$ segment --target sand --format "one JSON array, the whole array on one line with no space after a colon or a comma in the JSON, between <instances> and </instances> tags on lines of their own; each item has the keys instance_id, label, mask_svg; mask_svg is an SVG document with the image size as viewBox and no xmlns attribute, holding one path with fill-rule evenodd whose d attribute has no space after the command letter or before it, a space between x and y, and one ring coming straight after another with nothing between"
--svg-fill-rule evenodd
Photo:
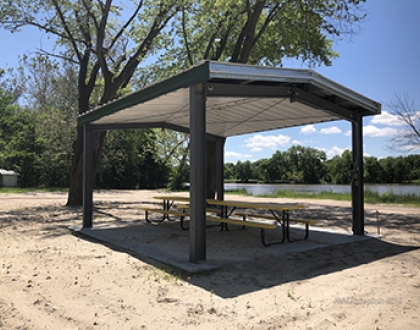
<instances>
[{"instance_id":1,"label":"sand","mask_svg":"<svg viewBox=\"0 0 420 330\"><path fill-rule=\"evenodd\" d=\"M67 226L81 225L82 209L65 207L66 193L28 193L24 194L0 194L0 329L247 329L420 329L420 208L409 208L396 205L366 205L366 232L378 234L377 219L379 215L381 238L286 254L264 253L270 249L282 249L285 244L264 248L250 240L261 254L228 264L211 274L187 276L174 272L158 262L72 235ZM140 204L153 202L157 191L106 191L95 193L95 222L118 224L143 223L144 215L139 209ZM351 231L351 211L349 202L301 200L306 205L305 216L319 220L319 226ZM233 231L231 243L233 250L242 243L237 241ZM229 196L228 198L254 199L254 197Z\"/></svg>"}]
</instances>

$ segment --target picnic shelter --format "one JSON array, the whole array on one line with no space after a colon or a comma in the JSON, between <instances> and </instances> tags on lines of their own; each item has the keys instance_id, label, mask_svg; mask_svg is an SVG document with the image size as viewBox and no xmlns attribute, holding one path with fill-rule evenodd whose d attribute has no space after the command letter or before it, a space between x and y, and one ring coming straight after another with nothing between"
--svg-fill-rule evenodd
<instances>
[{"instance_id":1,"label":"picnic shelter","mask_svg":"<svg viewBox=\"0 0 420 330\"><path fill-rule=\"evenodd\" d=\"M78 119L78 125L83 127L84 134L83 175L83 228L91 228L93 224L93 187L94 137L95 132L107 130L162 128L188 133L190 137L190 207L189 262L196 263L206 260L206 179L208 162L206 158L206 141L212 141L216 146L215 166L216 170L216 180L215 184L217 199L224 200L223 187L224 146L226 138L239 135L339 120L345 120L351 123L352 129L352 177L352 230L354 235L364 236L363 133L363 117L381 114L381 104L322 76L312 70L265 67L223 62L204 61L199 64L159 82L153 84L131 94L81 114Z\"/></svg>"}]
</instances>

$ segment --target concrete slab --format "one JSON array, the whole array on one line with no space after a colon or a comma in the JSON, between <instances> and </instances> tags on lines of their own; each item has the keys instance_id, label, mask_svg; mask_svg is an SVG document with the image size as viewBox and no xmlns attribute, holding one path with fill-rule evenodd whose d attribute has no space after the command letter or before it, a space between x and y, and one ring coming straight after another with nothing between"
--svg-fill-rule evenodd
<instances>
[{"instance_id":1,"label":"concrete slab","mask_svg":"<svg viewBox=\"0 0 420 330\"><path fill-rule=\"evenodd\" d=\"M243 230L239 227L231 226L231 230L222 232L216 227L206 229L207 257L205 262L199 263L192 263L188 261L189 253L189 231L182 231L178 222L165 222L157 224L150 224L145 221L135 221L123 225L110 222L96 225L89 230L80 226L69 228L73 233L82 236L104 243L118 249L133 253L137 255L156 260L189 275L207 273L222 267L246 261L264 256L274 257L289 253L300 252L320 248L327 248L332 245L360 241L372 238L372 236L356 236L344 231L312 227L308 240L263 247L260 241L259 230L255 228L247 228ZM279 239L281 234L280 230L270 230L267 234L267 241ZM292 226L292 237L303 236L303 226Z\"/></svg>"}]
</instances>

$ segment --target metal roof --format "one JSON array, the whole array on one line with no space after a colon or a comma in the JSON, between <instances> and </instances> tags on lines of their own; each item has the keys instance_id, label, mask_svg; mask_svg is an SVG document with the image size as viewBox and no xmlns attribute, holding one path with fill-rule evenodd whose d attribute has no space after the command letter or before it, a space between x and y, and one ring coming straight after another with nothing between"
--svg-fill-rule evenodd
<instances>
[{"instance_id":1,"label":"metal roof","mask_svg":"<svg viewBox=\"0 0 420 330\"><path fill-rule=\"evenodd\" d=\"M381 113L381 105L374 101L320 75L312 70L263 67L231 63L204 61L198 65L162 81L80 115L78 120L79 125L90 124L94 125L99 129L121 129L155 127L163 127L189 133L189 87L201 83L205 83L206 105L206 130L208 134L223 137L337 120L343 119L352 121L361 116L375 115Z\"/></svg>"}]
</instances>

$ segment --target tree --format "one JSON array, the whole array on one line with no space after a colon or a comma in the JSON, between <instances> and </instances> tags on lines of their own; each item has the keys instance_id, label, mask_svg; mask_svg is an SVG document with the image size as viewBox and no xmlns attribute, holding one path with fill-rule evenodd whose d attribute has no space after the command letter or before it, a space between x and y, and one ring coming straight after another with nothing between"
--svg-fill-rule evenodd
<instances>
[{"instance_id":1,"label":"tree","mask_svg":"<svg viewBox=\"0 0 420 330\"><path fill-rule=\"evenodd\" d=\"M154 129L157 146L156 150L159 158L166 167L170 169L169 182L169 187L172 189L180 189L183 187L183 183L187 182L189 177L189 168L188 164L189 156L189 149L188 134L176 132L165 129Z\"/></svg>"},{"instance_id":2,"label":"tree","mask_svg":"<svg viewBox=\"0 0 420 330\"><path fill-rule=\"evenodd\" d=\"M369 157L365 157L364 160L364 181L367 183L378 183L382 182L383 172L380 163L377 158L371 156Z\"/></svg>"},{"instance_id":3,"label":"tree","mask_svg":"<svg viewBox=\"0 0 420 330\"><path fill-rule=\"evenodd\" d=\"M411 99L407 94L402 95L397 95L394 101L389 104L391 111L397 118L403 124L404 128L398 131L398 135L393 140L393 148L399 151L405 152L416 151L420 151L420 107L415 103L415 99Z\"/></svg>"},{"instance_id":4,"label":"tree","mask_svg":"<svg viewBox=\"0 0 420 330\"><path fill-rule=\"evenodd\" d=\"M278 182L285 181L286 179L287 168L286 167L286 160L284 154L277 150L270 159L266 160L261 163L263 178L264 182Z\"/></svg>"},{"instance_id":5,"label":"tree","mask_svg":"<svg viewBox=\"0 0 420 330\"><path fill-rule=\"evenodd\" d=\"M155 134L155 130L136 130L132 131L111 131L106 139L105 146L101 160L101 165L96 176L97 186L103 188L128 188L132 189L141 188L147 188L152 189L165 186L167 182L169 170L168 166L160 159L156 151Z\"/></svg>"},{"instance_id":6,"label":"tree","mask_svg":"<svg viewBox=\"0 0 420 330\"><path fill-rule=\"evenodd\" d=\"M248 160L244 162L238 161L236 165L236 180L242 183L248 183L251 178L252 180L255 176L255 171L253 163L252 163Z\"/></svg>"},{"instance_id":7,"label":"tree","mask_svg":"<svg viewBox=\"0 0 420 330\"><path fill-rule=\"evenodd\" d=\"M327 169L331 178L332 183L337 184L350 184L352 181L351 164L352 166L352 155L350 151L346 149L341 156L336 156L332 159L327 162Z\"/></svg>"},{"instance_id":8,"label":"tree","mask_svg":"<svg viewBox=\"0 0 420 330\"><path fill-rule=\"evenodd\" d=\"M282 60L286 57L296 58L312 65L320 64L331 65L332 61L338 54L332 50L332 40L345 34L354 33L358 23L366 16L359 5L365 0L308 0L304 1L286 0L265 0L245 1L241 0L217 1L206 0L202 1L184 0L181 6L181 13L177 17L177 23L174 27L176 41L174 50L162 54L160 60L165 63L171 63L174 71L194 64L203 59L275 66L281 66Z\"/></svg>"},{"instance_id":9,"label":"tree","mask_svg":"<svg viewBox=\"0 0 420 330\"><path fill-rule=\"evenodd\" d=\"M230 180L234 179L234 171L235 165L232 163L225 163L224 166L224 179L226 180Z\"/></svg>"},{"instance_id":10,"label":"tree","mask_svg":"<svg viewBox=\"0 0 420 330\"><path fill-rule=\"evenodd\" d=\"M34 116L34 123L37 142L39 146L38 163L40 170L40 184L51 187L67 187L71 162L72 144L76 136L78 95L77 94L77 73L73 66L65 63L61 65L56 61L52 61L47 57L42 55L31 58L26 57L22 60L21 65L13 76L16 88L20 93L20 103L27 105Z\"/></svg>"},{"instance_id":11,"label":"tree","mask_svg":"<svg viewBox=\"0 0 420 330\"><path fill-rule=\"evenodd\" d=\"M284 162L287 169L286 176L288 181L299 183L320 183L325 176L326 172L325 166L326 156L325 152L312 148L304 147L299 145L290 147L287 151L283 153Z\"/></svg>"},{"instance_id":12,"label":"tree","mask_svg":"<svg viewBox=\"0 0 420 330\"><path fill-rule=\"evenodd\" d=\"M101 1L97 0L17 0L15 1L1 1L0 24L7 29L13 32L24 26L31 26L39 29L55 38L58 49L58 53L51 53L41 50L43 54L56 57L65 62L72 63L77 67L78 77L78 114L84 113L96 105L104 104L117 97L128 85L140 63L152 52L157 51L164 46L163 30L178 11L177 0L144 1L132 1L131 6L114 4L112 0ZM70 174L70 184L67 205L82 205L82 170L83 132L82 128L78 127L76 140L73 145L72 167ZM99 133L95 138L95 167L97 168L106 133ZM97 90L100 86L100 92L96 94Z\"/></svg>"}]
</instances>

